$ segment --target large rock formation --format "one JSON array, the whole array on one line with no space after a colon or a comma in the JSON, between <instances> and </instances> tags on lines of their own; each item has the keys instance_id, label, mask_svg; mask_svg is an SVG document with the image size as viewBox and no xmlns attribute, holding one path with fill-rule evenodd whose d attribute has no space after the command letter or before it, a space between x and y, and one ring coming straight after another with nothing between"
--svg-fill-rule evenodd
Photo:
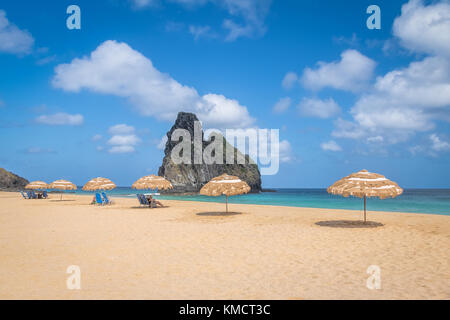
<instances>
[{"instance_id":1,"label":"large rock formation","mask_svg":"<svg viewBox=\"0 0 450 320\"><path fill-rule=\"evenodd\" d=\"M235 148L223 140L223 164L205 164L202 158L202 164L194 164L194 126L196 121L199 121L196 115L191 113L180 112L174 125L167 134L167 140L164 152L165 154L162 165L159 169L159 175L163 176L171 182L174 187L173 192L180 193L191 193L198 192L204 184L205 184L211 179L224 173L231 175L237 176L248 183L251 188L251 192L257 192L261 191L261 176L257 165L247 155L243 155ZM191 164L177 164L172 160L171 155L172 150L178 143L178 141L171 141L172 133L177 129L183 129L187 130L192 138L191 159ZM238 164L236 161L232 164L226 164L225 157L227 152L233 152L235 159L239 156L245 156L245 164ZM201 142L202 152L211 142L204 141L203 130L200 130L201 134Z\"/></svg>"},{"instance_id":2,"label":"large rock formation","mask_svg":"<svg viewBox=\"0 0 450 320\"><path fill-rule=\"evenodd\" d=\"M0 168L0 190L15 191L22 189L28 184L28 180L27 180L8 171L2 168Z\"/></svg>"}]
</instances>

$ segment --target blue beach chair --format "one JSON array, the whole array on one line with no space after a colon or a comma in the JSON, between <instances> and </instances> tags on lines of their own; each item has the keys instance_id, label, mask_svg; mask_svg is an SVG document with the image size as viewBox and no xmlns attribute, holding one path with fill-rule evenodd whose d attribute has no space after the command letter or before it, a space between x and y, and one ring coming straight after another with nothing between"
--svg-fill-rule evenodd
<instances>
[{"instance_id":1,"label":"blue beach chair","mask_svg":"<svg viewBox=\"0 0 450 320\"><path fill-rule=\"evenodd\" d=\"M43 198L47 199L48 198L48 194L47 191L43 191Z\"/></svg>"},{"instance_id":2,"label":"blue beach chair","mask_svg":"<svg viewBox=\"0 0 450 320\"><path fill-rule=\"evenodd\" d=\"M95 194L96 204L98 204L103 205L104 203L100 194L98 193Z\"/></svg>"},{"instance_id":3,"label":"blue beach chair","mask_svg":"<svg viewBox=\"0 0 450 320\"><path fill-rule=\"evenodd\" d=\"M137 197L139 201L139 205L141 205L141 207L144 203L142 201L141 195L140 194L136 194L136 198Z\"/></svg>"},{"instance_id":4,"label":"blue beach chair","mask_svg":"<svg viewBox=\"0 0 450 320\"><path fill-rule=\"evenodd\" d=\"M25 192L21 191L20 192L24 199L30 199L28 198L27 197L24 193Z\"/></svg>"},{"instance_id":5,"label":"blue beach chair","mask_svg":"<svg viewBox=\"0 0 450 320\"><path fill-rule=\"evenodd\" d=\"M107 196L105 193L106 192L101 192L101 194L103 198L104 203L110 205L112 204L112 202Z\"/></svg>"}]
</instances>

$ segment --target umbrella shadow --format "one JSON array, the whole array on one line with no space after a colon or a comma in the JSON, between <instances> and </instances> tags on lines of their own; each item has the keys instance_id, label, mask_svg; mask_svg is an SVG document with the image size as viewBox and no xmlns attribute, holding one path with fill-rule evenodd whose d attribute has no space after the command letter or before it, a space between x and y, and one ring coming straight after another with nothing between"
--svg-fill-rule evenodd
<instances>
[{"instance_id":1,"label":"umbrella shadow","mask_svg":"<svg viewBox=\"0 0 450 320\"><path fill-rule=\"evenodd\" d=\"M151 207L145 206L135 206L129 208L131 209L148 209L146 210L153 209L163 209L170 208L170 206L166 206L166 205L162 207L149 208Z\"/></svg>"},{"instance_id":2,"label":"umbrella shadow","mask_svg":"<svg viewBox=\"0 0 450 320\"><path fill-rule=\"evenodd\" d=\"M196 215L201 216L229 216L240 215L243 213L239 212L198 212L200 213L196 213Z\"/></svg>"},{"instance_id":3,"label":"umbrella shadow","mask_svg":"<svg viewBox=\"0 0 450 320\"><path fill-rule=\"evenodd\" d=\"M384 224L378 222L370 221L366 221L366 222L358 220L359 221L351 220L332 220L328 221L320 221L315 223L316 225L324 227L341 228L375 228L384 226Z\"/></svg>"}]
</instances>

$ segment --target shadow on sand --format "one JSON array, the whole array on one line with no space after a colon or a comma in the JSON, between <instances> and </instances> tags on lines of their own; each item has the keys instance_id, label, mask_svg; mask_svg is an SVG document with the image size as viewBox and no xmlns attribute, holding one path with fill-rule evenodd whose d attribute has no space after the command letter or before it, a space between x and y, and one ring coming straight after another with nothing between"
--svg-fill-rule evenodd
<instances>
[{"instance_id":1,"label":"shadow on sand","mask_svg":"<svg viewBox=\"0 0 450 320\"><path fill-rule=\"evenodd\" d=\"M240 212L200 212L195 215L202 216L230 216L243 214Z\"/></svg>"},{"instance_id":2,"label":"shadow on sand","mask_svg":"<svg viewBox=\"0 0 450 320\"><path fill-rule=\"evenodd\" d=\"M372 221L368 221L364 222L365 221L343 220L333 220L331 221L320 221L315 223L316 225L325 227L342 228L373 228L385 226L381 223Z\"/></svg>"},{"instance_id":3,"label":"shadow on sand","mask_svg":"<svg viewBox=\"0 0 450 320\"><path fill-rule=\"evenodd\" d=\"M162 207L157 206L159 207L151 208L147 206L135 206L129 208L133 209L144 209L148 210L155 209L163 209L170 208L170 206L166 206L166 205Z\"/></svg>"}]
</instances>

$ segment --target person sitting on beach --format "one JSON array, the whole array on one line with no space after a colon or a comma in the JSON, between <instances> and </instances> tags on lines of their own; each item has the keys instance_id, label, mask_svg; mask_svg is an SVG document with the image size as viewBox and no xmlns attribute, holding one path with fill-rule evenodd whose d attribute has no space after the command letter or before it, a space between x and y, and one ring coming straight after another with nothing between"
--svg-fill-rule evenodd
<instances>
[{"instance_id":1,"label":"person sitting on beach","mask_svg":"<svg viewBox=\"0 0 450 320\"><path fill-rule=\"evenodd\" d=\"M152 199L154 198L150 195L146 196L146 197L148 201L151 205L155 204L155 207L159 205L160 207L164 207L164 205L159 201L155 199Z\"/></svg>"}]
</instances>

